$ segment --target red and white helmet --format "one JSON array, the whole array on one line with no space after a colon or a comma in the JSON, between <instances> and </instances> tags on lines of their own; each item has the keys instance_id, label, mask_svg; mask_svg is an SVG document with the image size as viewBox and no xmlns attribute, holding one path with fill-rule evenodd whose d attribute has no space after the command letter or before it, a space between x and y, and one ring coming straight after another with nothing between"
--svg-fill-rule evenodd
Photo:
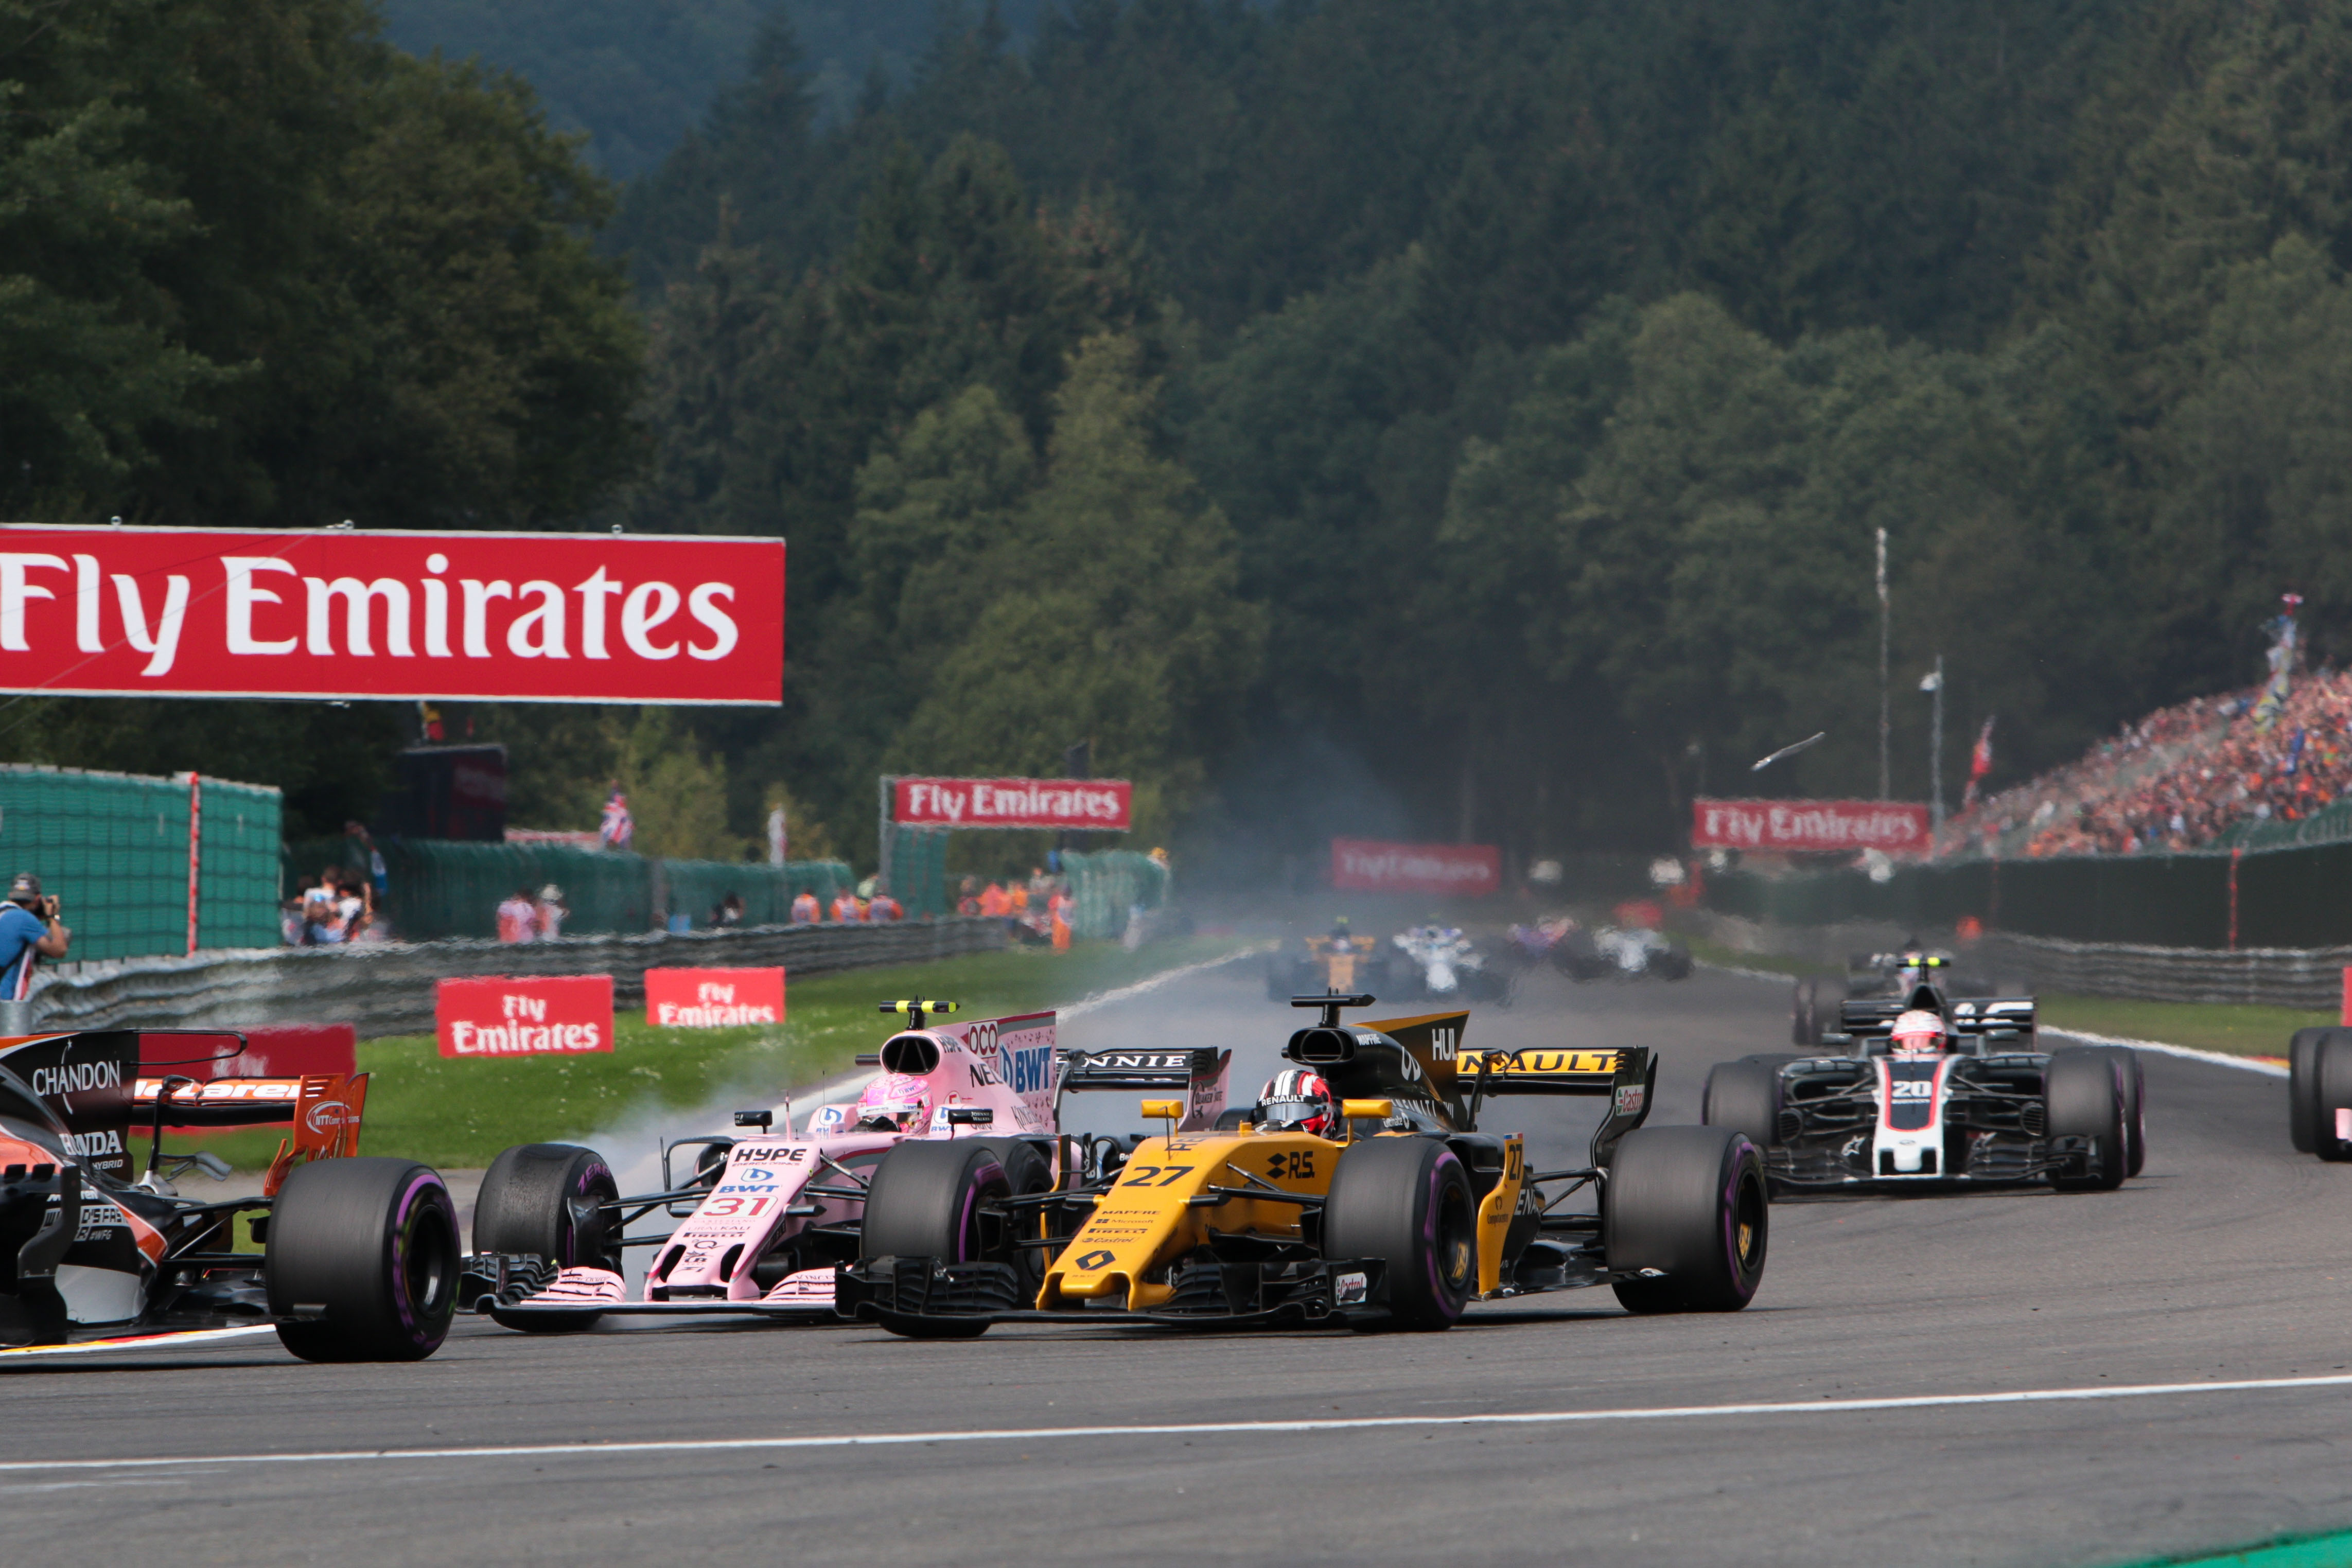
<instances>
[{"instance_id":1,"label":"red and white helmet","mask_svg":"<svg viewBox=\"0 0 2352 1568\"><path fill-rule=\"evenodd\" d=\"M1335 1134L1339 1126L1339 1105L1328 1082L1320 1075L1305 1069L1287 1069L1264 1086L1255 1118L1260 1127L1270 1130L1298 1130L1328 1137Z\"/></svg>"},{"instance_id":2,"label":"red and white helmet","mask_svg":"<svg viewBox=\"0 0 2352 1568\"><path fill-rule=\"evenodd\" d=\"M1946 1028L1942 1019L1936 1012L1915 1009L1902 1013L1895 1020L1892 1030L1893 1052L1898 1055L1940 1055L1946 1048Z\"/></svg>"},{"instance_id":3,"label":"red and white helmet","mask_svg":"<svg viewBox=\"0 0 2352 1568\"><path fill-rule=\"evenodd\" d=\"M855 1110L855 1126L858 1131L891 1130L921 1133L929 1117L929 1085L922 1078L887 1072L866 1086Z\"/></svg>"}]
</instances>

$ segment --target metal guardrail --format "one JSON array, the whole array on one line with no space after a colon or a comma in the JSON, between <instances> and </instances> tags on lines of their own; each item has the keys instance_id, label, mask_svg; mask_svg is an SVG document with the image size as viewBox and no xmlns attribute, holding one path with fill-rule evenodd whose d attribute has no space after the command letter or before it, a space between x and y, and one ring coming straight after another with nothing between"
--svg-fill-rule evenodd
<instances>
[{"instance_id":1,"label":"metal guardrail","mask_svg":"<svg viewBox=\"0 0 2352 1568\"><path fill-rule=\"evenodd\" d=\"M642 1001L647 967L783 967L801 976L864 967L921 962L1004 946L1007 932L998 919L950 917L887 925L767 926L672 935L590 936L518 945L473 938L335 947L252 949L178 959L133 959L81 965L75 973L45 975L26 1008L40 1029L128 1027L232 1028L321 1019L353 1022L362 1039L430 1030L434 1027L435 981L446 977L612 974L618 1005Z\"/></svg>"},{"instance_id":2,"label":"metal guardrail","mask_svg":"<svg viewBox=\"0 0 2352 1568\"><path fill-rule=\"evenodd\" d=\"M2343 969L2352 963L2352 946L2218 949L2095 942L1994 933L1958 948L1968 970L1999 987L2152 1001L2269 1006L2305 1011L2336 1011L2341 1004ZM1676 925L1739 952L1801 959L1829 972L1842 969L1848 954L1890 950L1913 935L1942 946L1954 945L1950 927L1905 927L1885 923L1855 922L1832 925L1789 925L1763 923L1709 911L1679 912Z\"/></svg>"},{"instance_id":3,"label":"metal guardrail","mask_svg":"<svg viewBox=\"0 0 2352 1568\"><path fill-rule=\"evenodd\" d=\"M1979 950L1995 968L2024 976L2035 990L2167 1002L2259 1005L2308 1011L2336 1011L2342 1001L2344 968L2352 963L2352 946L2215 950L2080 942L1995 935L1984 937Z\"/></svg>"}]
</instances>

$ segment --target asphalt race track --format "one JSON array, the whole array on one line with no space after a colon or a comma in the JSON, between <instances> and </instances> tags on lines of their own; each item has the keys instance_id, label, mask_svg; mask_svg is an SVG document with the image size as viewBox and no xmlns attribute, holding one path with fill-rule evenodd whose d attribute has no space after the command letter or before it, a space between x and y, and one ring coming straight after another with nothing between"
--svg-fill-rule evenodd
<instances>
[{"instance_id":1,"label":"asphalt race track","mask_svg":"<svg viewBox=\"0 0 2352 1568\"><path fill-rule=\"evenodd\" d=\"M2094 1564L2352 1525L2352 1171L2290 1153L2280 1079L2151 1055L2147 1173L2116 1194L1782 1202L1758 1301L1734 1316L1633 1320L1601 1291L1485 1307L1444 1335L1173 1333L999 1329L977 1343L907 1343L869 1329L647 1328L540 1340L467 1322L432 1362L403 1367L301 1366L265 1338L195 1352L125 1354L5 1366L0 1487L10 1562L638 1562L754 1551L774 1560L887 1563L1395 1562ZM1656 1122L1694 1121L1706 1066L1786 1039L1781 988L1706 971L1681 985L1528 982L1515 1010L1474 1016L1472 1043L1649 1042L1664 1055ZM1234 1042L1236 1100L1252 1093L1294 1017L1265 1002L1260 971L1245 961L1095 1012L1070 1027L1073 1044ZM1576 1103L1519 1101L1487 1115L1579 1146ZM1075 1125L1133 1125L1127 1099L1075 1113ZM2088 1397L1955 1402L2038 1390ZM832 1439L917 1435L878 1447Z\"/></svg>"}]
</instances>

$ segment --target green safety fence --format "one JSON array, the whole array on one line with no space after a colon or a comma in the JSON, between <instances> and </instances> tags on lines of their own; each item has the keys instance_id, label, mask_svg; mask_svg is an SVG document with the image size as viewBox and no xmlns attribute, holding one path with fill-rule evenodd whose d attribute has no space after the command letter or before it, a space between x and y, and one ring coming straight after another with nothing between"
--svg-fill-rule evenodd
<instances>
[{"instance_id":1,"label":"green safety fence","mask_svg":"<svg viewBox=\"0 0 2352 1568\"><path fill-rule=\"evenodd\" d=\"M567 935L635 934L656 928L656 908L685 917L688 929L707 929L715 907L730 892L744 899L743 925L788 924L793 899L805 890L825 904L855 880L849 866L838 862L792 862L781 868L763 863L662 860L564 845L406 840L381 841L389 886L382 904L396 936L409 941L451 936L495 937L498 905L519 890L535 894L551 883L563 890ZM354 840L312 841L289 846L289 891L332 863L360 868L365 848Z\"/></svg>"},{"instance_id":2,"label":"green safety fence","mask_svg":"<svg viewBox=\"0 0 2352 1568\"><path fill-rule=\"evenodd\" d=\"M1115 850L1093 852L1063 851L1059 863L1068 879L1072 904L1070 921L1073 936L1080 939L1107 939L1122 936L1134 908L1158 909L1166 904L1171 882L1168 867L1139 852Z\"/></svg>"},{"instance_id":3,"label":"green safety fence","mask_svg":"<svg viewBox=\"0 0 2352 1568\"><path fill-rule=\"evenodd\" d=\"M2352 841L2267 850L1962 861L1897 867L1885 883L1854 870L1776 875L1734 870L1706 874L1705 904L1716 911L1773 924L1807 925L1870 921L1931 929L1975 917L1989 929L2076 941L2215 949L2231 947L2306 947L2352 944Z\"/></svg>"},{"instance_id":4,"label":"green safety fence","mask_svg":"<svg viewBox=\"0 0 2352 1568\"><path fill-rule=\"evenodd\" d=\"M0 766L0 876L30 871L62 902L64 919L74 934L68 957L78 960L182 954L188 949L189 780L16 765ZM282 800L278 789L203 778L197 793L199 821L197 945L209 949L264 946L278 943L278 897Z\"/></svg>"},{"instance_id":5,"label":"green safety fence","mask_svg":"<svg viewBox=\"0 0 2352 1568\"><path fill-rule=\"evenodd\" d=\"M950 834L948 830L893 825L891 831L889 873L891 895L898 901L909 917L952 914L946 872L946 853Z\"/></svg>"}]
</instances>

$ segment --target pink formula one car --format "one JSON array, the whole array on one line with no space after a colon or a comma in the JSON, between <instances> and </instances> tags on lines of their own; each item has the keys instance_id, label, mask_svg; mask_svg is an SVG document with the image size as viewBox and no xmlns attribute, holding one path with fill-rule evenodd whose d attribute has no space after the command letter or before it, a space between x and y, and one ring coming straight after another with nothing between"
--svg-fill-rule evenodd
<instances>
[{"instance_id":1,"label":"pink formula one car","mask_svg":"<svg viewBox=\"0 0 2352 1568\"><path fill-rule=\"evenodd\" d=\"M662 1192L621 1197L608 1164L590 1148L551 1144L516 1145L488 1167L478 1198L468 1275L487 1287L469 1305L508 1327L534 1332L584 1330L607 1312L689 1316L739 1314L782 1322L835 1322L835 1268L856 1259L869 1187L884 1155L903 1141L938 1143L941 1155L982 1166L971 1190L1047 1201L1066 1171L1076 1176L1118 1152L1119 1140L1073 1137L1059 1131L1059 1097L1066 1090L1157 1088L1186 1093L1186 1130L1207 1130L1223 1110L1231 1052L1202 1050L1070 1053L1057 1050L1053 1012L961 1024L927 1024L927 1015L954 1011L952 1003L906 1000L882 1006L910 1023L859 1063L882 1069L854 1105L818 1106L795 1135L789 1109L780 1129L768 1111L737 1113L741 1135L682 1138L664 1147ZM965 1240L971 1260L1011 1261L1041 1271L1046 1253L976 1211ZM630 1300L621 1262L625 1247L655 1248L638 1299ZM659 1210L684 1221L667 1234L624 1235L628 1227ZM670 1161L682 1150L695 1150L692 1176L674 1181Z\"/></svg>"}]
</instances>

